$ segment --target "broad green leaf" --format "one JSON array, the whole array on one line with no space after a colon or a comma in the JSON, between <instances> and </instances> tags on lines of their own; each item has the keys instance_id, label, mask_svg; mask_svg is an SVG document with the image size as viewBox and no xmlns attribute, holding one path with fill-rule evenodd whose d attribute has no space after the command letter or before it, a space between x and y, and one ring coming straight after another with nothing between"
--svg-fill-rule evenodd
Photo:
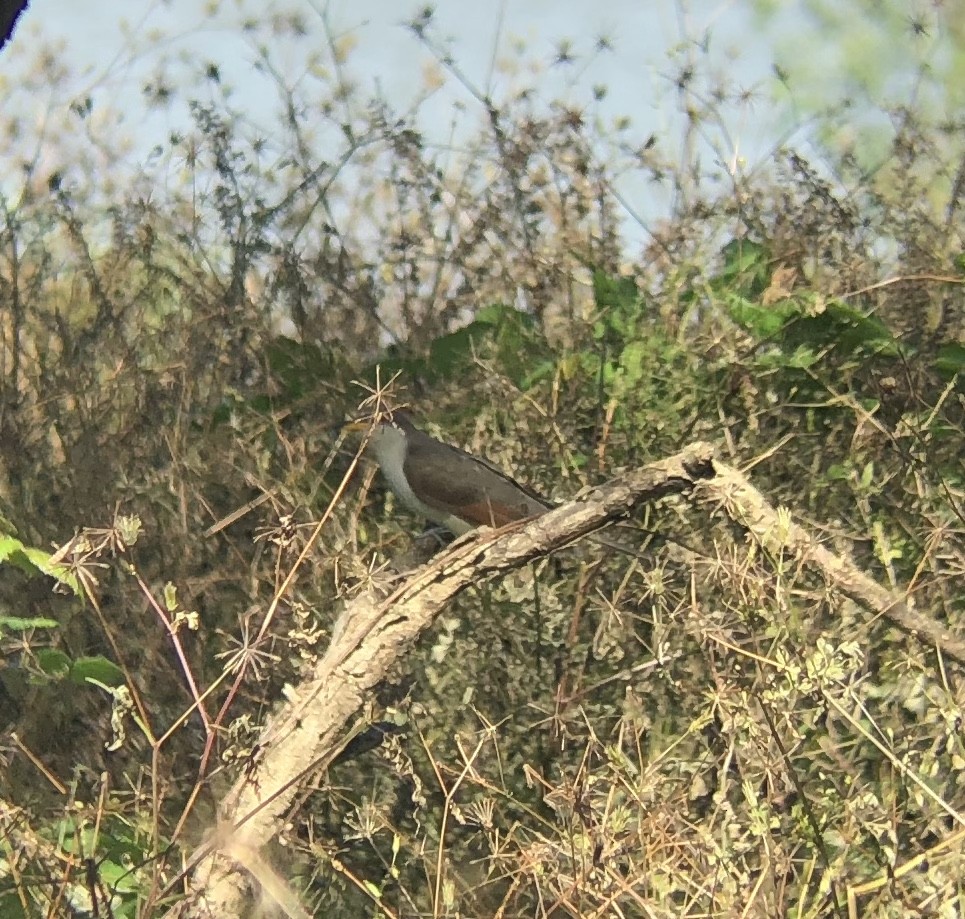
<instances>
[{"instance_id":1,"label":"broad green leaf","mask_svg":"<svg viewBox=\"0 0 965 919\"><path fill-rule=\"evenodd\" d=\"M75 576L68 572L64 567L51 562L51 553L26 546L19 540L11 536L1 536L0 541L0 562L7 562L14 565L29 574L34 575L40 573L48 576L67 586L77 595L81 594L80 586Z\"/></svg>"},{"instance_id":2,"label":"broad green leaf","mask_svg":"<svg viewBox=\"0 0 965 919\"><path fill-rule=\"evenodd\" d=\"M138 875L128 867L108 859L98 863L98 873L101 880L111 891L117 894L134 894L138 889ZM144 857L144 853L138 853L139 857Z\"/></svg>"},{"instance_id":3,"label":"broad green leaf","mask_svg":"<svg viewBox=\"0 0 965 919\"><path fill-rule=\"evenodd\" d=\"M0 536L0 562L10 559L14 554L23 550L23 545L21 541L11 536Z\"/></svg>"},{"instance_id":4,"label":"broad green leaf","mask_svg":"<svg viewBox=\"0 0 965 919\"><path fill-rule=\"evenodd\" d=\"M768 257L768 253L764 246L750 239L744 238L730 241L722 247L721 253L724 258L724 266L719 277L733 277L737 275L760 267L766 264Z\"/></svg>"},{"instance_id":5,"label":"broad green leaf","mask_svg":"<svg viewBox=\"0 0 965 919\"><path fill-rule=\"evenodd\" d=\"M116 686L123 685L125 681L123 672L113 662L101 656L79 657L70 668L70 677L73 682L80 684L86 683L90 678L108 686Z\"/></svg>"},{"instance_id":6,"label":"broad green leaf","mask_svg":"<svg viewBox=\"0 0 965 919\"><path fill-rule=\"evenodd\" d=\"M63 677L68 675L71 665L71 661L69 656L63 652L56 649L46 648L36 652L36 657L41 670L46 674L53 676Z\"/></svg>"},{"instance_id":7,"label":"broad green leaf","mask_svg":"<svg viewBox=\"0 0 965 919\"><path fill-rule=\"evenodd\" d=\"M802 346L795 349L791 354L787 355L783 363L785 367L796 369L807 369L813 366L818 360L818 356L812 349Z\"/></svg>"},{"instance_id":8,"label":"broad green leaf","mask_svg":"<svg viewBox=\"0 0 965 919\"><path fill-rule=\"evenodd\" d=\"M958 342L950 342L940 347L933 363L935 370L946 379L955 375L965 372L965 344Z\"/></svg>"},{"instance_id":9,"label":"broad green leaf","mask_svg":"<svg viewBox=\"0 0 965 919\"><path fill-rule=\"evenodd\" d=\"M847 465L837 464L833 464L828 469L825 475L829 480L836 481L845 481L851 478L851 467Z\"/></svg>"},{"instance_id":10,"label":"broad green leaf","mask_svg":"<svg viewBox=\"0 0 965 919\"><path fill-rule=\"evenodd\" d=\"M799 313L797 307L792 300L781 301L780 303L763 306L736 293L725 294L722 298L732 319L759 339L771 338L783 328L789 318Z\"/></svg>"},{"instance_id":11,"label":"broad green leaf","mask_svg":"<svg viewBox=\"0 0 965 919\"><path fill-rule=\"evenodd\" d=\"M599 308L615 307L624 310L632 309L637 305L639 297L635 279L627 277L614 277L600 270L594 270L593 275L593 289L595 302Z\"/></svg>"},{"instance_id":12,"label":"broad green leaf","mask_svg":"<svg viewBox=\"0 0 965 919\"><path fill-rule=\"evenodd\" d=\"M78 579L63 566L50 562L51 554L44 551L26 546L23 551L27 558L38 570L68 587L78 596L83 595Z\"/></svg>"},{"instance_id":13,"label":"broad green leaf","mask_svg":"<svg viewBox=\"0 0 965 919\"><path fill-rule=\"evenodd\" d=\"M711 281L711 288L719 293L729 292L742 294L756 299L766 288L770 277L770 271L768 266L769 254L763 245L747 239L731 240L722 249L724 264L720 271Z\"/></svg>"},{"instance_id":14,"label":"broad green leaf","mask_svg":"<svg viewBox=\"0 0 965 919\"><path fill-rule=\"evenodd\" d=\"M598 313L593 329L595 339L599 341L612 337L625 338L631 335L641 311L640 297L634 279L625 277L613 277L597 269L593 274L593 284L594 298Z\"/></svg>"}]
</instances>

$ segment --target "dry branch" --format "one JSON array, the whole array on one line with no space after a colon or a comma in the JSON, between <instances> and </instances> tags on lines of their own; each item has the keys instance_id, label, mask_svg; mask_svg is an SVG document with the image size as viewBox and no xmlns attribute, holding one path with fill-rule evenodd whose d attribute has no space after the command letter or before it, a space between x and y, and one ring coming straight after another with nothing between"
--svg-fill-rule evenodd
<instances>
[{"instance_id":1,"label":"dry branch","mask_svg":"<svg viewBox=\"0 0 965 919\"><path fill-rule=\"evenodd\" d=\"M179 907L176 915L203 918L239 914L253 878L272 876L266 865L255 863L258 851L275 835L305 777L328 764L339 750L339 740L349 719L360 710L374 687L386 677L416 639L457 594L473 584L511 570L628 516L635 506L671 494L693 494L697 502L711 500L766 548L791 554L821 570L829 583L874 613L882 614L910 633L920 635L965 663L964 644L941 625L911 612L906 605L846 560L825 549L783 512L776 512L739 472L714 460L711 446L699 442L668 459L625 474L524 525L471 534L416 571L391 595L380 599L369 592L347 605L327 652L308 679L294 690L282 711L268 723L260 741L263 758L250 773L239 778L221 806L221 827L197 854L189 873L189 896ZM288 915L299 914L289 905Z\"/></svg>"},{"instance_id":2,"label":"dry branch","mask_svg":"<svg viewBox=\"0 0 965 919\"><path fill-rule=\"evenodd\" d=\"M818 543L806 530L793 522L785 511L776 512L742 474L723 463L715 462L716 476L703 481L699 495L720 505L732 520L746 530L768 551L777 554L783 551L820 570L828 583L866 609L888 620L913 637L919 637L961 663L965 663L965 641L934 619L909 607L907 602L881 586L848 559L834 553Z\"/></svg>"},{"instance_id":3,"label":"dry branch","mask_svg":"<svg viewBox=\"0 0 965 919\"><path fill-rule=\"evenodd\" d=\"M346 607L328 651L309 678L292 692L283 710L269 722L260 741L263 757L250 773L240 777L221 806L221 825L197 859L189 882L192 893L178 911L180 916L205 917L239 915L247 894L250 856L273 837L298 790L299 781L329 762L338 750L339 738L350 717L361 709L371 690L386 677L415 640L458 593L480 581L514 569L628 516L636 505L671 494L689 493L700 479L713 475L712 446L698 442L668 459L626 474L520 527L476 533L458 542L413 574L388 598L362 595Z\"/></svg>"}]
</instances>

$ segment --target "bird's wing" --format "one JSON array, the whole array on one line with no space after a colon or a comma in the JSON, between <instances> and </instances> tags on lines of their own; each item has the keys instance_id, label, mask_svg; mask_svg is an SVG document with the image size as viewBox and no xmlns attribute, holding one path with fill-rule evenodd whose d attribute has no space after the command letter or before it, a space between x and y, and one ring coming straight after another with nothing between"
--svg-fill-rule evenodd
<instances>
[{"instance_id":1,"label":"bird's wing","mask_svg":"<svg viewBox=\"0 0 965 919\"><path fill-rule=\"evenodd\" d=\"M538 515L549 509L550 504L492 465L456 448L433 440L420 432L408 433L409 442L404 465L405 475L413 490L427 505L478 525L499 526L515 520Z\"/></svg>"}]
</instances>

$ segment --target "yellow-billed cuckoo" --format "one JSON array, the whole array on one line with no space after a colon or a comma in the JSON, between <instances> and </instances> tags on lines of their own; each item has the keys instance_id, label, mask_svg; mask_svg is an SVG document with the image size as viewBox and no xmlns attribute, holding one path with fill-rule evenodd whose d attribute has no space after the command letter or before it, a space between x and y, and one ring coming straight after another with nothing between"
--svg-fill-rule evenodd
<instances>
[{"instance_id":1,"label":"yellow-billed cuckoo","mask_svg":"<svg viewBox=\"0 0 965 919\"><path fill-rule=\"evenodd\" d=\"M480 525L498 527L514 521L540 515L554 506L486 461L435 439L417 428L405 412L397 410L380 415L371 426L366 449L375 457L391 490L406 507L459 536ZM353 430L367 430L369 422L359 421L347 426Z\"/></svg>"}]
</instances>

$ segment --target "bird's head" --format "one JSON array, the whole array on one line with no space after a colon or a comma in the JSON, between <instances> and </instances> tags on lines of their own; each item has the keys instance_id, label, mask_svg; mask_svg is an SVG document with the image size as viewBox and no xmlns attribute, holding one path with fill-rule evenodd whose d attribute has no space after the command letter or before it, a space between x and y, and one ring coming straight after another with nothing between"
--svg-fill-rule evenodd
<instances>
[{"instance_id":1,"label":"bird's head","mask_svg":"<svg viewBox=\"0 0 965 919\"><path fill-rule=\"evenodd\" d=\"M416 428L407 412L401 409L381 410L375 414L358 418L346 424L343 431L364 435L366 439L366 447L378 460L389 453L405 454L407 436Z\"/></svg>"}]
</instances>

